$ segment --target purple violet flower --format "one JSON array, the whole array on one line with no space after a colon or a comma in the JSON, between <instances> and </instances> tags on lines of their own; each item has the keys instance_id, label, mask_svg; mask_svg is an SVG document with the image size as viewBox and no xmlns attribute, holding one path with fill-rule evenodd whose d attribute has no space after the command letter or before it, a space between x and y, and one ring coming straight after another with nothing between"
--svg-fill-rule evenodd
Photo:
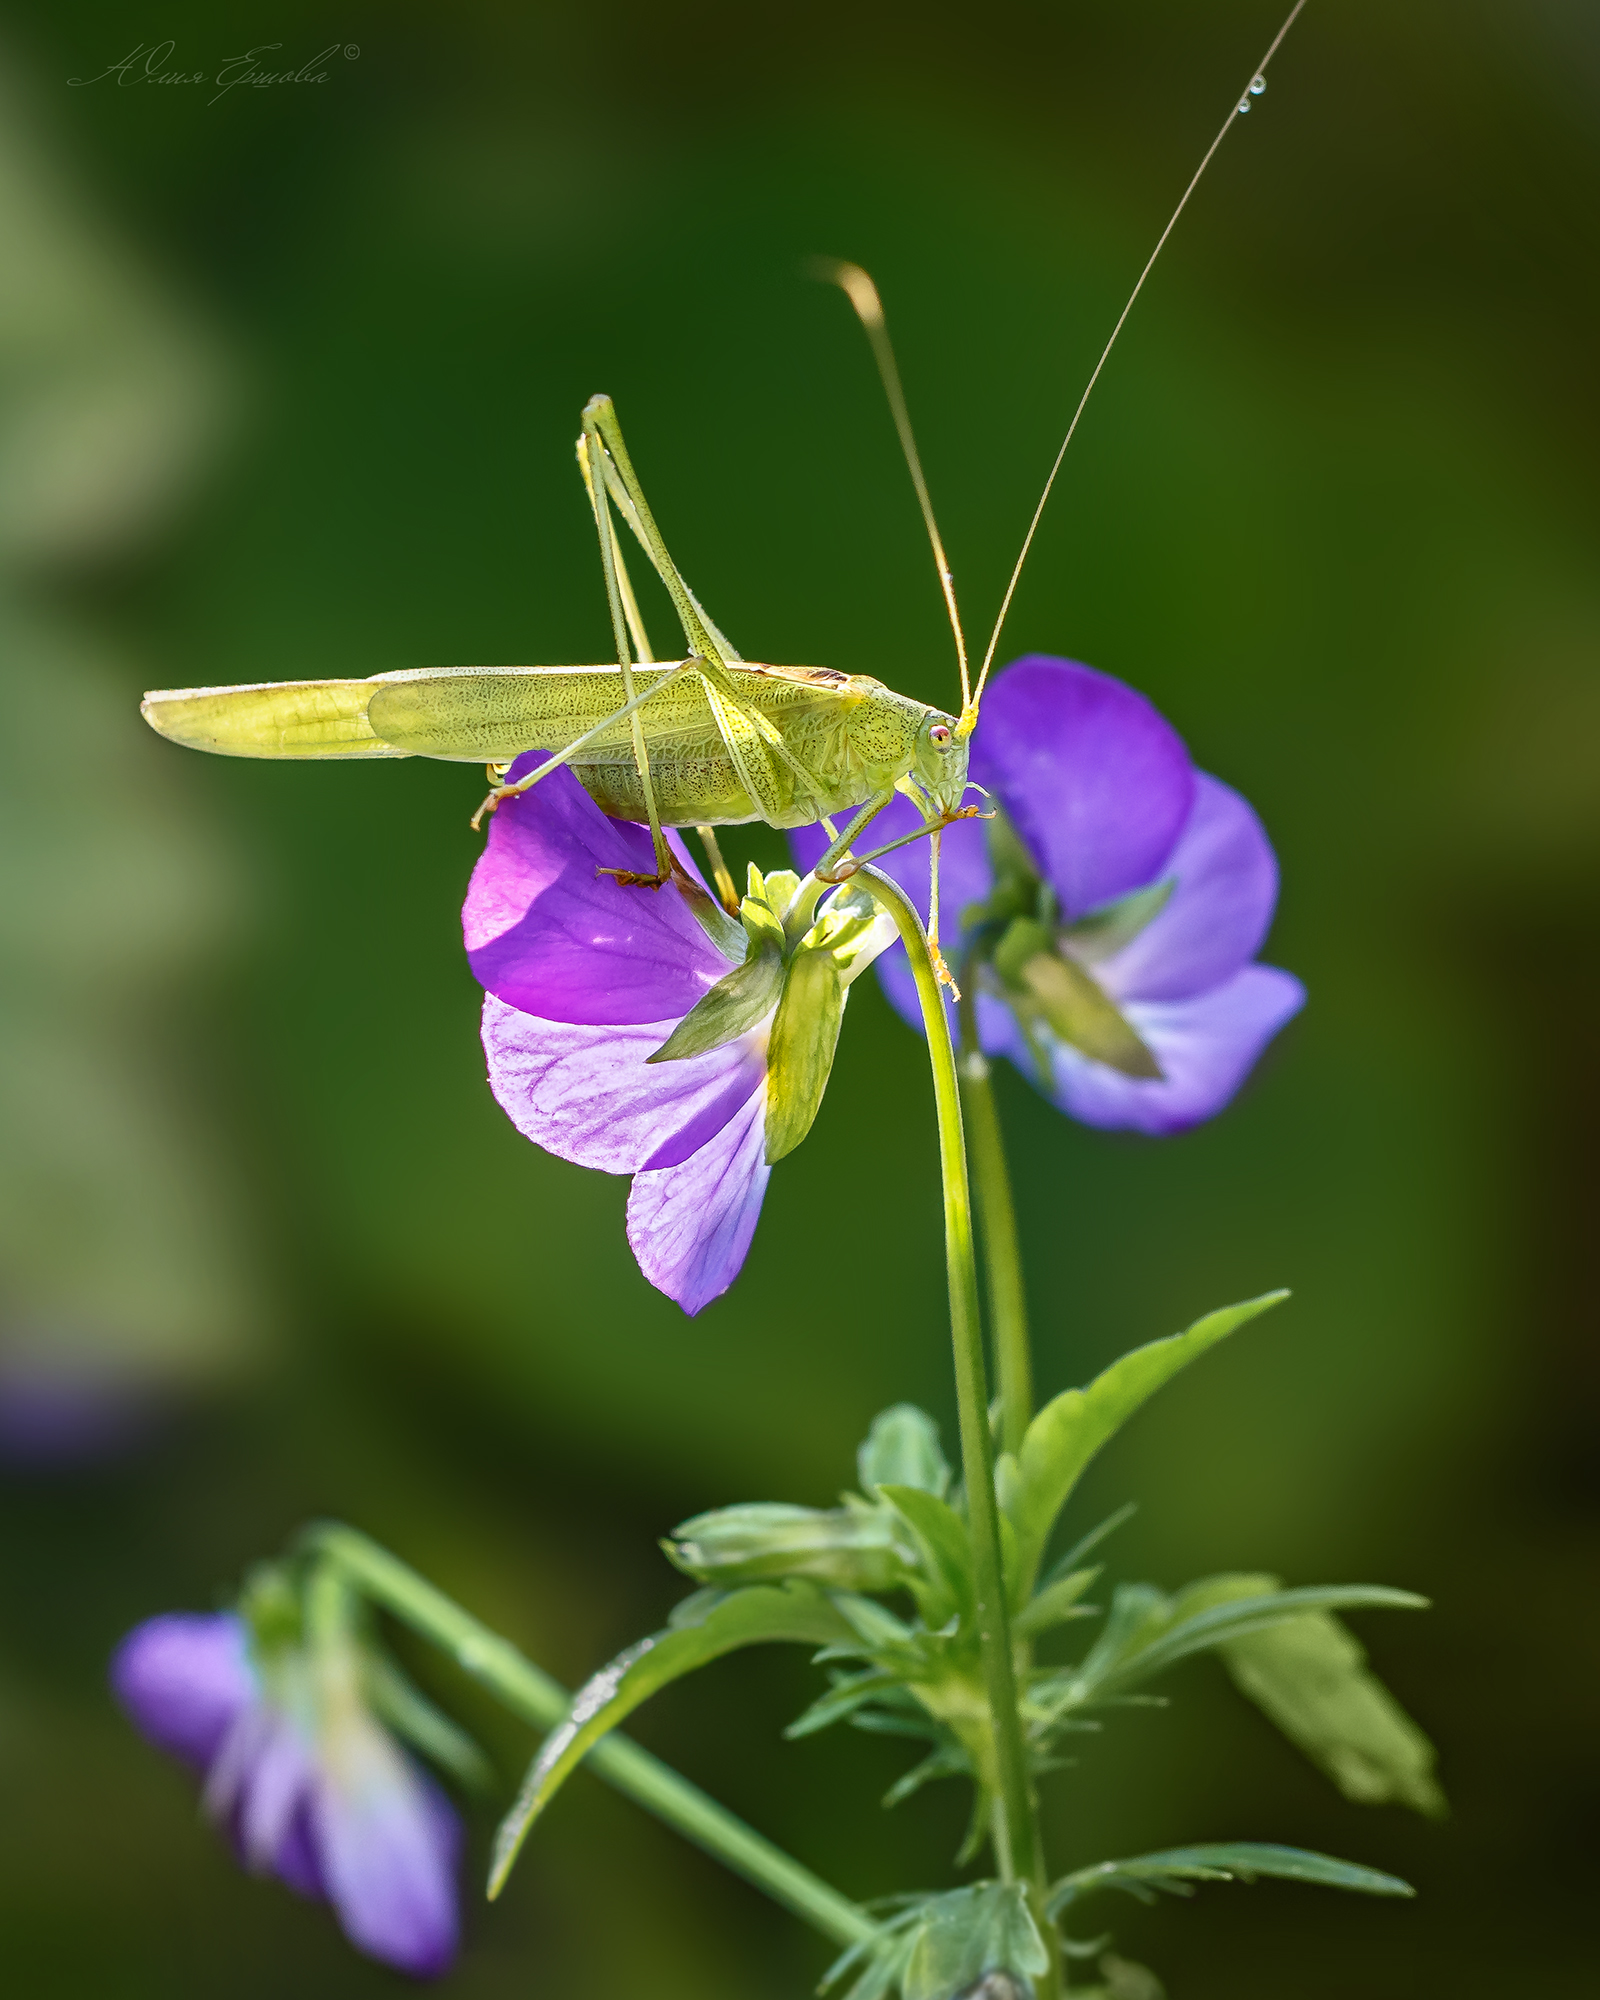
<instances>
[{"instance_id":1,"label":"purple violet flower","mask_svg":"<svg viewBox=\"0 0 1600 2000\"><path fill-rule=\"evenodd\" d=\"M992 683L972 746L971 773L1000 815L955 825L942 835L941 882L946 957L974 990L979 1039L986 1054L1006 1056L1066 1113L1090 1125L1170 1135L1216 1114L1231 1100L1268 1042L1304 1003L1304 988L1290 973L1253 962L1269 928L1277 897L1276 859L1253 809L1229 787L1194 768L1179 736L1149 702L1126 684L1075 662L1034 654L1011 664ZM928 913L930 844L920 840L880 862ZM921 1015L905 953L895 950L879 966L886 993L901 1016L920 1028ZM913 831L921 820L910 801L897 798L872 826L873 846ZM827 842L820 827L790 835L803 866L816 862Z\"/></svg>"},{"instance_id":2,"label":"purple violet flower","mask_svg":"<svg viewBox=\"0 0 1600 2000\"><path fill-rule=\"evenodd\" d=\"M228 1832L242 1863L255 1872L272 1872L301 1895L330 1900L349 1941L366 1954L416 1977L439 1977L453 1962L459 1937L455 1873L461 1830L452 1806L368 1711L360 1695L358 1661L347 1651L317 1666L300 1647L279 1647L260 1657L240 1615L177 1614L152 1617L125 1637L112 1660L111 1683L119 1703L150 1742L204 1771L206 1810Z\"/></svg>"},{"instance_id":3,"label":"purple violet flower","mask_svg":"<svg viewBox=\"0 0 1600 2000\"><path fill-rule=\"evenodd\" d=\"M581 1166L634 1177L626 1211L628 1241L646 1279L693 1315L729 1287L748 1253L769 1177L769 1048L778 996L752 1026L700 1054L650 1063L684 1018L742 963L746 935L733 919L722 920L679 836L667 835L685 876L657 892L621 883L601 869L653 870L650 840L644 827L606 817L571 773L563 770L498 806L464 906L464 936L473 973L486 990L482 1031L492 1093L520 1132L542 1148ZM852 947L842 977L847 984L894 935L887 924ZM511 767L512 780L543 754L532 753Z\"/></svg>"}]
</instances>

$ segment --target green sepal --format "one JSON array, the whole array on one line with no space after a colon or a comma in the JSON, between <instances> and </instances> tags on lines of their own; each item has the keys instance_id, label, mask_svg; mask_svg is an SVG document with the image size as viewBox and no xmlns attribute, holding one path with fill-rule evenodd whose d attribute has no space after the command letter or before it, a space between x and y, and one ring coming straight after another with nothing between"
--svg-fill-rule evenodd
<instances>
[{"instance_id":1,"label":"green sepal","mask_svg":"<svg viewBox=\"0 0 1600 2000\"><path fill-rule=\"evenodd\" d=\"M725 1586L790 1576L807 1578L855 1591L888 1591L905 1582L911 1556L908 1537L889 1509L860 1507L820 1510L780 1503L749 1503L701 1514L675 1527L662 1547L678 1570L707 1582Z\"/></svg>"},{"instance_id":2,"label":"green sepal","mask_svg":"<svg viewBox=\"0 0 1600 2000\"><path fill-rule=\"evenodd\" d=\"M1047 1907L1052 1918L1060 1918L1081 1898L1102 1889L1115 1888L1151 1904L1159 1891L1180 1895L1192 1894L1191 1883L1227 1881L1253 1882L1263 1875L1372 1895L1410 1898L1417 1892L1401 1878L1312 1851L1274 1844L1235 1842L1194 1845L1096 1865L1075 1872L1052 1886Z\"/></svg>"},{"instance_id":3,"label":"green sepal","mask_svg":"<svg viewBox=\"0 0 1600 2000\"><path fill-rule=\"evenodd\" d=\"M802 948L791 962L774 1019L768 1051L768 1085L764 1158L772 1165L794 1150L806 1137L818 1111L834 1061L845 998L844 980L836 958L826 949Z\"/></svg>"},{"instance_id":4,"label":"green sepal","mask_svg":"<svg viewBox=\"0 0 1600 2000\"><path fill-rule=\"evenodd\" d=\"M777 1005L785 981L780 927L778 940L758 928L749 930L747 958L713 986L682 1019L665 1042L645 1059L648 1063L681 1060L700 1055L736 1039L758 1023Z\"/></svg>"},{"instance_id":5,"label":"green sepal","mask_svg":"<svg viewBox=\"0 0 1600 2000\"><path fill-rule=\"evenodd\" d=\"M1429 1740L1367 1667L1364 1649L1333 1615L1315 1612L1223 1643L1220 1653L1236 1685L1329 1777L1347 1799L1366 1804L1397 1803L1434 1818L1447 1811L1445 1798L1434 1776L1436 1754Z\"/></svg>"},{"instance_id":6,"label":"green sepal","mask_svg":"<svg viewBox=\"0 0 1600 2000\"><path fill-rule=\"evenodd\" d=\"M551 1731L528 1770L516 1803L500 1824L495 1837L488 1888L490 1898L497 1896L533 1823L589 1748L655 1692L715 1659L749 1644L790 1641L814 1646L854 1642L855 1631L823 1591L806 1582L760 1585L723 1595L699 1594L705 1606L695 1622L675 1625L628 1648L576 1693L566 1720Z\"/></svg>"},{"instance_id":7,"label":"green sepal","mask_svg":"<svg viewBox=\"0 0 1600 2000\"><path fill-rule=\"evenodd\" d=\"M268 1655L300 1643L304 1635L304 1615L302 1598L286 1565L269 1560L254 1564L244 1578L236 1609L249 1630L251 1643L258 1655Z\"/></svg>"},{"instance_id":8,"label":"green sepal","mask_svg":"<svg viewBox=\"0 0 1600 2000\"><path fill-rule=\"evenodd\" d=\"M1068 954L1092 965L1114 955L1132 941L1165 908L1178 884L1175 875L1096 908L1081 918L1062 927L1057 936Z\"/></svg>"},{"instance_id":9,"label":"green sepal","mask_svg":"<svg viewBox=\"0 0 1600 2000\"><path fill-rule=\"evenodd\" d=\"M1107 993L1086 969L1056 952L1053 933L1034 918L1018 917L1011 922L994 951L993 966L1018 1011L1031 1013L1063 1041L1093 1059L1136 1079L1160 1080L1163 1074L1155 1057Z\"/></svg>"},{"instance_id":10,"label":"green sepal","mask_svg":"<svg viewBox=\"0 0 1600 2000\"><path fill-rule=\"evenodd\" d=\"M877 1414L857 1454L858 1476L864 1491L872 1497L883 1484L917 1488L942 1499L950 1488L951 1470L941 1448L939 1428L933 1419L914 1405L899 1403Z\"/></svg>"},{"instance_id":11,"label":"green sepal","mask_svg":"<svg viewBox=\"0 0 1600 2000\"><path fill-rule=\"evenodd\" d=\"M673 859L673 884L718 951L734 965L740 962L746 950L746 937L740 922L689 873L674 854Z\"/></svg>"},{"instance_id":12,"label":"green sepal","mask_svg":"<svg viewBox=\"0 0 1600 2000\"><path fill-rule=\"evenodd\" d=\"M1005 1501L1006 1514L1016 1531L1017 1565L1013 1602L1026 1599L1056 1520L1082 1472L1101 1447L1157 1388L1242 1325L1289 1296L1282 1290L1207 1315L1183 1333L1152 1342L1121 1357L1084 1389L1064 1391L1042 1409L1027 1429Z\"/></svg>"}]
</instances>

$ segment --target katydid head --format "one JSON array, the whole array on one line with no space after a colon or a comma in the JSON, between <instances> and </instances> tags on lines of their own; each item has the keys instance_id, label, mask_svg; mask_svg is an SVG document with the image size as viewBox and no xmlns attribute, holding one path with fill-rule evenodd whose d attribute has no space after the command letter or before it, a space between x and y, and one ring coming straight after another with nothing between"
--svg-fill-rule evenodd
<instances>
[{"instance_id":1,"label":"katydid head","mask_svg":"<svg viewBox=\"0 0 1600 2000\"><path fill-rule=\"evenodd\" d=\"M954 718L931 709L921 721L915 740L909 777L925 796L937 817L951 817L959 810L968 785L969 741Z\"/></svg>"}]
</instances>

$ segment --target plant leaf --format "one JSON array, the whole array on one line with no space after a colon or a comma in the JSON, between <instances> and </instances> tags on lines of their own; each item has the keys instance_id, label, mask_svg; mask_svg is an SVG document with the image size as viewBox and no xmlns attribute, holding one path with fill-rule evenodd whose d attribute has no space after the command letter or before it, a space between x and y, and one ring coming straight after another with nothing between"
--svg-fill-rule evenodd
<instances>
[{"instance_id":1,"label":"plant leaf","mask_svg":"<svg viewBox=\"0 0 1600 2000\"><path fill-rule=\"evenodd\" d=\"M731 1651L750 1644L789 1640L818 1646L853 1638L852 1630L828 1596L808 1582L743 1588L708 1604L698 1622L671 1627L627 1649L586 1683L574 1698L567 1719L549 1734L530 1766L517 1801L497 1828L488 1889L491 1899L499 1893L529 1828L588 1749L649 1697L673 1681Z\"/></svg>"},{"instance_id":2,"label":"plant leaf","mask_svg":"<svg viewBox=\"0 0 1600 2000\"><path fill-rule=\"evenodd\" d=\"M1442 1816L1447 1804L1434 1776L1435 1752L1429 1740L1366 1666L1364 1649L1338 1620L1324 1612L1295 1618L1278 1626L1223 1642L1222 1657L1237 1686L1354 1802L1404 1804L1428 1816Z\"/></svg>"},{"instance_id":3,"label":"plant leaf","mask_svg":"<svg viewBox=\"0 0 1600 2000\"><path fill-rule=\"evenodd\" d=\"M912 1487L944 1498L949 1488L951 1471L941 1448L938 1426L931 1417L915 1406L901 1402L877 1414L857 1455L858 1473L864 1493L873 1498L882 1483Z\"/></svg>"},{"instance_id":4,"label":"plant leaf","mask_svg":"<svg viewBox=\"0 0 1600 2000\"><path fill-rule=\"evenodd\" d=\"M1105 1442L1166 1381L1242 1325L1289 1296L1281 1290L1208 1314L1185 1332L1138 1348L1111 1365L1085 1389L1066 1391L1047 1404L1029 1426L1019 1454L1015 1483L1008 1499L1008 1513L1016 1530L1019 1596L1028 1595L1058 1515L1086 1466Z\"/></svg>"},{"instance_id":5,"label":"plant leaf","mask_svg":"<svg viewBox=\"0 0 1600 2000\"><path fill-rule=\"evenodd\" d=\"M1301 1611L1366 1608L1426 1609L1429 1601L1417 1594L1384 1586L1345 1585L1308 1587L1277 1591L1218 1604L1178 1622L1148 1644L1142 1646L1109 1677L1119 1687L1150 1676L1199 1651L1285 1623Z\"/></svg>"},{"instance_id":6,"label":"plant leaf","mask_svg":"<svg viewBox=\"0 0 1600 2000\"><path fill-rule=\"evenodd\" d=\"M1081 1606L1077 1601L1101 1574L1099 1566L1073 1572L1046 1585L1013 1620L1013 1633L1017 1638L1030 1639L1071 1619L1097 1615L1095 1607Z\"/></svg>"},{"instance_id":7,"label":"plant leaf","mask_svg":"<svg viewBox=\"0 0 1600 2000\"><path fill-rule=\"evenodd\" d=\"M921 1594L924 1621L933 1629L943 1625L952 1614L970 1622L974 1612L970 1535L966 1524L945 1501L934 1494L910 1486L879 1485L881 1496L902 1516L915 1537L923 1559L923 1571L932 1587Z\"/></svg>"},{"instance_id":8,"label":"plant leaf","mask_svg":"<svg viewBox=\"0 0 1600 2000\"><path fill-rule=\"evenodd\" d=\"M1337 1608L1425 1608L1427 1599L1383 1586L1322 1586L1283 1591L1273 1576L1223 1575L1196 1583L1170 1600L1148 1585L1119 1585L1105 1627L1094 1647L1078 1666L1044 1678L1030 1690L1029 1707L1036 1718L1054 1720L1077 1708L1116 1698L1189 1655L1292 1622L1303 1614Z\"/></svg>"},{"instance_id":9,"label":"plant leaf","mask_svg":"<svg viewBox=\"0 0 1600 2000\"><path fill-rule=\"evenodd\" d=\"M1192 1893L1186 1884L1207 1881L1253 1881L1265 1875L1378 1896L1412 1897L1415 1889L1398 1877L1318 1853L1281 1845L1243 1842L1194 1845L1100 1864L1075 1872L1053 1886L1047 1906L1052 1917L1060 1917L1075 1901L1101 1888L1117 1888L1149 1902L1153 1888L1180 1894Z\"/></svg>"},{"instance_id":10,"label":"plant leaf","mask_svg":"<svg viewBox=\"0 0 1600 2000\"><path fill-rule=\"evenodd\" d=\"M1023 1884L987 1882L941 1896L924 1906L901 1978L902 2000L951 2000L989 1972L1004 1971L1030 1979L1048 1970L1049 1956L1029 1908Z\"/></svg>"}]
</instances>

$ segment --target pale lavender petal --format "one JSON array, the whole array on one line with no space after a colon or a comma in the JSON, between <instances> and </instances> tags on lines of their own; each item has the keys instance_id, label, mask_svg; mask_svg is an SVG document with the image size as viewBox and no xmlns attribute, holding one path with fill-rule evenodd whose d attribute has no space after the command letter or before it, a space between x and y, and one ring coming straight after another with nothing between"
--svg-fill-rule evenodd
<instances>
[{"instance_id":1,"label":"pale lavender petal","mask_svg":"<svg viewBox=\"0 0 1600 2000\"><path fill-rule=\"evenodd\" d=\"M647 830L606 817L568 770L559 770L531 791L505 801L492 817L486 848L473 873L462 918L473 976L498 999L539 1018L594 1025L639 1023L681 1018L730 968L673 884L657 890L622 884L596 869L612 866L649 873L655 867ZM693 870L678 838L671 837L679 859Z\"/></svg>"},{"instance_id":2,"label":"pale lavender petal","mask_svg":"<svg viewBox=\"0 0 1600 2000\"><path fill-rule=\"evenodd\" d=\"M1277 901L1278 873L1275 856L1257 814L1237 792L1207 774L1197 774L1196 803L1173 851L1162 867L1162 876L1176 877L1176 888L1161 913L1120 952L1093 968L1097 978L1118 1000L1177 1000L1211 990L1253 959L1265 939Z\"/></svg>"},{"instance_id":3,"label":"pale lavender petal","mask_svg":"<svg viewBox=\"0 0 1600 2000\"><path fill-rule=\"evenodd\" d=\"M257 1681L250 1663L244 1623L234 1614L177 1614L150 1618L130 1632L116 1649L109 1670L114 1696L137 1727L156 1746L201 1767L210 1763L237 1719L256 1700Z\"/></svg>"},{"instance_id":4,"label":"pale lavender petal","mask_svg":"<svg viewBox=\"0 0 1600 2000\"><path fill-rule=\"evenodd\" d=\"M451 1966L458 1944L456 1866L460 1826L452 1809L379 1726L360 1711L345 1714L324 1740L319 1780L312 1795L312 1836L323 1880L347 1937L362 1952L417 1977L437 1977Z\"/></svg>"},{"instance_id":5,"label":"pale lavender petal","mask_svg":"<svg viewBox=\"0 0 1600 2000\"><path fill-rule=\"evenodd\" d=\"M523 1135L560 1158L613 1174L674 1167L696 1153L741 1111L764 1078L767 1031L763 1026L705 1055L653 1065L646 1060L667 1038L677 1023L671 1019L627 1027L576 1026L542 1020L517 1010L490 994L485 999L482 1031L493 1095Z\"/></svg>"},{"instance_id":6,"label":"pale lavender petal","mask_svg":"<svg viewBox=\"0 0 1600 2000\"><path fill-rule=\"evenodd\" d=\"M1133 1079L1057 1043L1053 1049L1054 1089L1049 1093L1060 1108L1084 1123L1108 1129L1131 1129L1158 1136L1179 1132L1218 1113L1236 1093L1268 1042L1303 1005L1306 993L1297 978L1276 968L1252 964L1212 991L1181 1000L1129 1002L1124 1011L1163 1069L1161 1081ZM1037 1073L1013 1024L1004 1037L1006 1052L1035 1083Z\"/></svg>"},{"instance_id":7,"label":"pale lavender petal","mask_svg":"<svg viewBox=\"0 0 1600 2000\"><path fill-rule=\"evenodd\" d=\"M692 1316L729 1287L743 1265L756 1226L770 1172L764 1156L766 1095L764 1087L753 1093L742 1113L728 1122L712 1140L681 1165L635 1176L627 1209L627 1238L645 1277Z\"/></svg>"},{"instance_id":8,"label":"pale lavender petal","mask_svg":"<svg viewBox=\"0 0 1600 2000\"><path fill-rule=\"evenodd\" d=\"M296 1817L312 1792L315 1779L314 1753L307 1733L295 1718L268 1701L241 1716L224 1743L208 1777L205 1798L209 1813L230 1828L244 1864L256 1873L276 1869L291 1836Z\"/></svg>"},{"instance_id":9,"label":"pale lavender petal","mask_svg":"<svg viewBox=\"0 0 1600 2000\"><path fill-rule=\"evenodd\" d=\"M1194 772L1182 740L1149 701L1125 684L1078 663L1046 656L1028 656L1002 671L988 692L972 746L972 777L995 794L1071 920L1158 879L1193 805Z\"/></svg>"}]
</instances>

